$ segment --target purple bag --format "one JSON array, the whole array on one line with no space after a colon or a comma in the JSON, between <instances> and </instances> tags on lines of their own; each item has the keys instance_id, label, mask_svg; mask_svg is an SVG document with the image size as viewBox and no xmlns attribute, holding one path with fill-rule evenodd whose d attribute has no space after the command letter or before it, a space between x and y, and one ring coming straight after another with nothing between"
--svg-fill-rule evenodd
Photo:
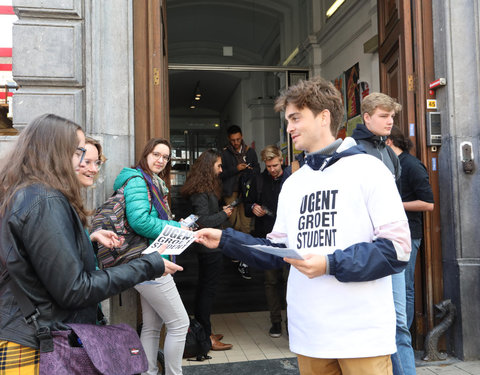
<instances>
[{"instance_id":1,"label":"purple bag","mask_svg":"<svg viewBox=\"0 0 480 375\"><path fill-rule=\"evenodd\" d=\"M147 371L148 365L146 356L138 336L134 329L127 324L109 325L104 326L88 324L69 324L72 330L64 331L52 331L54 348L52 352L40 352L40 360L39 375L70 375L74 374L89 375L105 374L110 375L131 375Z\"/></svg>"}]
</instances>

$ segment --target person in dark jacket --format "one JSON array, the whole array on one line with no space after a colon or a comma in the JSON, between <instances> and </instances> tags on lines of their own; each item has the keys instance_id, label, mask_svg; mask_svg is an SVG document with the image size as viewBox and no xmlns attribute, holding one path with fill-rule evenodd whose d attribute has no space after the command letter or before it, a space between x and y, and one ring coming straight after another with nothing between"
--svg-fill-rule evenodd
<instances>
[{"instance_id":1,"label":"person in dark jacket","mask_svg":"<svg viewBox=\"0 0 480 375\"><path fill-rule=\"evenodd\" d=\"M221 182L219 175L222 171L222 163L221 154L212 149L203 152L195 162L181 190L182 195L188 198L193 208L193 213L198 216L197 224L202 228L221 228L232 214L233 208L229 206L219 207L219 201L221 197ZM199 269L195 298L195 317L203 326L212 343L212 350L224 350L231 349L233 345L220 342L223 334L213 334L211 326L210 317L222 268L222 254L219 249L210 250L199 244L194 243L193 247L197 253Z\"/></svg>"},{"instance_id":2,"label":"person in dark jacket","mask_svg":"<svg viewBox=\"0 0 480 375\"><path fill-rule=\"evenodd\" d=\"M393 127L395 115L402 109L401 105L388 95L376 92L370 94L363 99L361 106L363 119L366 124L358 124L352 135L352 136L358 143L364 147L367 153L380 159L391 172L395 179L398 192L401 193L401 167L399 159L395 153L385 142ZM413 349L411 343L411 336L407 324L406 307L405 284L405 272L402 272L392 275L392 285L397 319L396 326L397 331L396 336L397 352L392 357L393 371L394 375L415 375L415 361Z\"/></svg>"},{"instance_id":3,"label":"person in dark jacket","mask_svg":"<svg viewBox=\"0 0 480 375\"><path fill-rule=\"evenodd\" d=\"M4 369L7 362L28 374L38 373L38 351L39 345L34 326L26 322L11 289L11 280L15 280L19 288L39 310L38 324L53 330L66 330L69 323L96 323L97 303L139 283L183 268L165 260L156 252L122 265L103 270L95 270L95 254L85 230L87 223L87 212L83 205L80 186L76 174L83 163L85 148L85 136L80 126L70 121L52 114L47 114L34 119L20 134L0 173L0 271L3 277L0 292L0 347L3 354L0 360L0 367ZM9 361L14 355L17 360L13 363Z\"/></svg>"},{"instance_id":4,"label":"person in dark jacket","mask_svg":"<svg viewBox=\"0 0 480 375\"><path fill-rule=\"evenodd\" d=\"M284 170L282 163L283 160L281 150L275 145L270 145L261 151L261 158L265 165L265 170L254 179L248 196L245 200L245 212L246 216L255 218L253 236L265 238L272 230L275 222L277 209L278 199L283 183ZM282 336L282 330L281 326L282 318L281 314L282 306L285 305L286 283L288 276L288 264L278 269L264 270L264 276L265 292L268 306L270 313L271 327L269 331L270 336L276 338Z\"/></svg>"},{"instance_id":5,"label":"person in dark jacket","mask_svg":"<svg viewBox=\"0 0 480 375\"><path fill-rule=\"evenodd\" d=\"M222 172L220 175L223 185L222 197L227 205L235 203L237 207L229 218L232 228L249 234L251 227L251 219L245 216L244 206L242 201L245 197L242 194L253 178L260 173L260 169L257 156L254 149L247 146L243 140L243 136L240 127L236 125L232 125L227 130L229 144L222 150ZM238 266L238 270L243 278L247 279L251 279L250 271L246 264L240 262Z\"/></svg>"},{"instance_id":6,"label":"person in dark jacket","mask_svg":"<svg viewBox=\"0 0 480 375\"><path fill-rule=\"evenodd\" d=\"M401 180L402 187L401 194L404 207L407 215L411 236L412 249L409 262L405 271L406 299L407 325L409 329L414 319L414 281L416 257L423 237L423 212L433 211L434 207L433 193L429 181L428 173L426 168L419 159L409 153L410 150L413 146L412 142L402 133L400 129L394 126L386 142L391 147L398 157L400 161L402 169Z\"/></svg>"},{"instance_id":7,"label":"person in dark jacket","mask_svg":"<svg viewBox=\"0 0 480 375\"><path fill-rule=\"evenodd\" d=\"M385 142L393 126L393 118L401 109L401 105L385 94L377 93L372 93L366 97L362 103L362 111L364 124L358 124L352 133L352 137L356 142L364 147L367 153L376 157L383 161L394 177L400 193L401 186L400 183L401 166L398 158L391 148L387 146Z\"/></svg>"}]
</instances>

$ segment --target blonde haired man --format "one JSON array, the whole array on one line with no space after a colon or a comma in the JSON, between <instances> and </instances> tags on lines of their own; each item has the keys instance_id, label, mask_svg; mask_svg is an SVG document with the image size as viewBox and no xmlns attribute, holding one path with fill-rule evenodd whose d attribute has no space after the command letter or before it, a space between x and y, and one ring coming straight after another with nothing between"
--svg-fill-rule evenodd
<instances>
[{"instance_id":1,"label":"blonde haired man","mask_svg":"<svg viewBox=\"0 0 480 375\"><path fill-rule=\"evenodd\" d=\"M245 215L248 217L255 217L255 222L253 236L264 238L272 231L275 222L277 209L278 199L284 180L283 161L283 157L280 149L274 145L268 145L261 152L261 158L265 165L265 170L254 179L248 196L245 201ZM281 324L282 320L281 311L284 304L285 306L286 282L288 275L289 268L286 263L282 268L265 270L264 277L265 292L267 303L270 313L271 327L268 334L275 339L282 335L282 329Z\"/></svg>"},{"instance_id":2,"label":"blonde haired man","mask_svg":"<svg viewBox=\"0 0 480 375\"><path fill-rule=\"evenodd\" d=\"M393 128L395 115L401 110L402 106L389 96L382 93L374 92L367 96L363 101L361 107L364 124L358 124L352 135L356 142L364 147L367 153L380 159L391 172L395 179L398 192L401 193L401 165L398 157L395 153L386 143L387 138L390 134ZM396 314L396 338L397 352L392 357L393 371L394 375L416 375L414 353L411 344L411 336L407 325L405 279L405 272L403 271L392 276L392 282L393 292Z\"/></svg>"}]
</instances>

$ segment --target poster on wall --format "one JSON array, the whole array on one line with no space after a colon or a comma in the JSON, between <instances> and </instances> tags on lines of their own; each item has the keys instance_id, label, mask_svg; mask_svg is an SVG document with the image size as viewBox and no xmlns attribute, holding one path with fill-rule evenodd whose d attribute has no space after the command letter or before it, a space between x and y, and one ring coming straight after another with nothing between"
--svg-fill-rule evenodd
<instances>
[{"instance_id":1,"label":"poster on wall","mask_svg":"<svg viewBox=\"0 0 480 375\"><path fill-rule=\"evenodd\" d=\"M355 117L348 120L346 128L346 136L351 137L353 132L357 125L363 123L363 120L361 115L359 115Z\"/></svg>"},{"instance_id":2,"label":"poster on wall","mask_svg":"<svg viewBox=\"0 0 480 375\"><path fill-rule=\"evenodd\" d=\"M360 91L358 83L359 77L359 63L357 63L345 72L346 99L347 113L347 119L350 119L360 114Z\"/></svg>"},{"instance_id":3,"label":"poster on wall","mask_svg":"<svg viewBox=\"0 0 480 375\"><path fill-rule=\"evenodd\" d=\"M342 101L344 106L344 117L342 122L345 124L347 120L346 106L345 83L345 75L343 72L342 74L335 78L336 79L332 82L337 89L341 93L342 97Z\"/></svg>"}]
</instances>

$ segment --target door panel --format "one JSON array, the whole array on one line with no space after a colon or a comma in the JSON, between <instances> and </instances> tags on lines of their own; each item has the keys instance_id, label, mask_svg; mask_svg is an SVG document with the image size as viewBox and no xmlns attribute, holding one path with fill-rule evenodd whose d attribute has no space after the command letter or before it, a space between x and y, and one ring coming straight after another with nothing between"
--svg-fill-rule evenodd
<instances>
[{"instance_id":1,"label":"door panel","mask_svg":"<svg viewBox=\"0 0 480 375\"><path fill-rule=\"evenodd\" d=\"M378 0L378 6L380 81L381 91L397 99L403 106L396 123L410 138L414 146L412 154L416 156L427 166L435 199L435 212L424 215L424 240L418 255L415 279L415 319L412 330L414 348L422 350L424 337L433 327L435 323L433 305L442 299L443 291L442 285L440 233L438 192L438 172L432 166L434 154L426 148L425 121L425 112L424 105L427 93L427 80L433 75L433 50L429 49L433 44L431 17L431 0L416 2L397 0Z\"/></svg>"},{"instance_id":2,"label":"door panel","mask_svg":"<svg viewBox=\"0 0 480 375\"><path fill-rule=\"evenodd\" d=\"M169 138L168 76L167 38L166 33L166 7L165 0L133 0L134 41L134 61L135 125L135 152L137 161L141 151L148 140L153 137Z\"/></svg>"}]
</instances>

